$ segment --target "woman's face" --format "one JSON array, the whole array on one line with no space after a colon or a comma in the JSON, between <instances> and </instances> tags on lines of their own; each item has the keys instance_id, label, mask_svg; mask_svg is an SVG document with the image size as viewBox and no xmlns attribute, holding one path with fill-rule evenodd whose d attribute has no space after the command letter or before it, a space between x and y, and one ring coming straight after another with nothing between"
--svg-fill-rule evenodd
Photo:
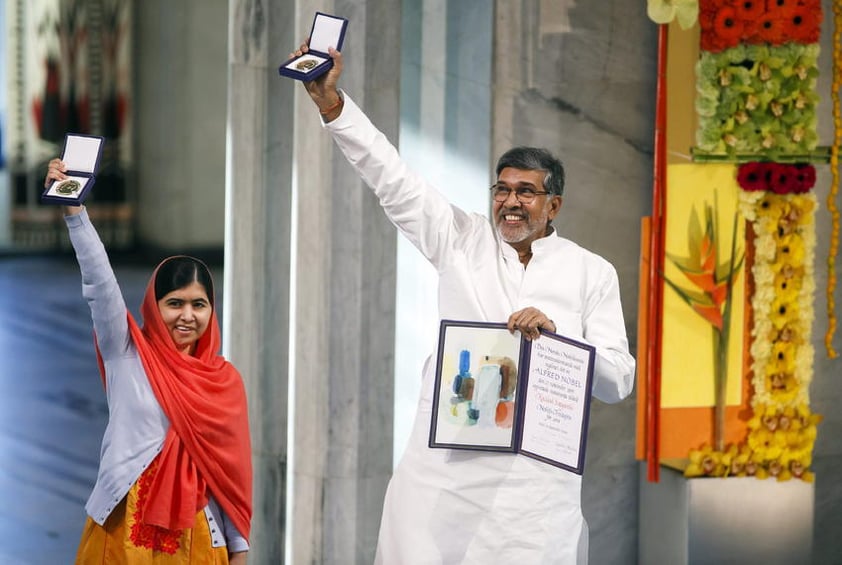
<instances>
[{"instance_id":1,"label":"woman's face","mask_svg":"<svg viewBox=\"0 0 842 565\"><path fill-rule=\"evenodd\" d=\"M172 291L161 298L158 302L159 310L164 323L178 350L184 353L192 354L199 339L207 329L212 313L212 308L205 289L199 282L192 282L188 286Z\"/></svg>"}]
</instances>

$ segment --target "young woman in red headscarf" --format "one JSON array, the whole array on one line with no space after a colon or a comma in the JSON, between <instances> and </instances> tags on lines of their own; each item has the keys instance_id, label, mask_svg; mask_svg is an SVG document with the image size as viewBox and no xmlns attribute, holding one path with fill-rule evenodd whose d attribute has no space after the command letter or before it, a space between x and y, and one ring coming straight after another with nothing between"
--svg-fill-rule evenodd
<instances>
[{"instance_id":1,"label":"young woman in red headscarf","mask_svg":"<svg viewBox=\"0 0 842 565\"><path fill-rule=\"evenodd\" d=\"M98 478L86 505L87 517L76 559L76 564L126 563L241 565L246 563L252 508L252 472L246 396L240 373L219 354L220 334L214 307L213 281L207 266L197 259L184 256L170 257L157 266L149 282L140 311L143 323L140 327L128 311L104 247L83 206L65 206L65 219L81 270L83 294L91 307L99 365L109 406L109 420L103 437ZM50 163L45 184L66 179L64 162L54 158Z\"/></svg>"}]
</instances>

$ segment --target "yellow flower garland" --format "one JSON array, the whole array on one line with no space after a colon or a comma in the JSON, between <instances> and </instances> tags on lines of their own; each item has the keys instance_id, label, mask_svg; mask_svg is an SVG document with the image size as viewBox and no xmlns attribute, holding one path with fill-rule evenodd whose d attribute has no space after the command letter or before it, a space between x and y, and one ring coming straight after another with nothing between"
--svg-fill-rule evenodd
<instances>
[{"instance_id":1,"label":"yellow flower garland","mask_svg":"<svg viewBox=\"0 0 842 565\"><path fill-rule=\"evenodd\" d=\"M816 197L813 193L786 195L779 195L767 192L740 192L740 210L752 224L756 236L754 262L752 269L755 288L751 301L754 322L751 347L754 395L752 400L753 406L787 406L808 404L808 389L812 376L813 347L810 340L813 317L813 296L815 289L813 262L816 241L815 224Z\"/></svg>"},{"instance_id":2,"label":"yellow flower garland","mask_svg":"<svg viewBox=\"0 0 842 565\"><path fill-rule=\"evenodd\" d=\"M831 91L833 111L834 131L834 141L831 147L830 165L832 177L831 187L827 200L828 209L832 220L832 224L828 257L828 277L826 293L827 301L828 327L825 337L825 345L829 358L836 358L838 354L833 347L832 342L837 324L835 309L834 291L836 284L836 267L835 260L839 247L840 215L836 202L839 189L839 150L842 143L842 108L840 104L840 90L842 86L842 0L836 0L833 4L834 17L833 48L833 75Z\"/></svg>"},{"instance_id":3,"label":"yellow flower garland","mask_svg":"<svg viewBox=\"0 0 842 565\"><path fill-rule=\"evenodd\" d=\"M822 417L811 413L809 406L809 386L812 379L814 351L811 340L815 283L813 265L816 241L815 226L816 197L813 193L780 195L762 191L740 191L740 212L752 225L755 236L752 272L755 288L751 301L753 324L751 332L752 379L753 395L751 401L753 416L748 423L748 434L744 445L731 445L722 453L707 446L691 451L685 476L752 476L763 478L815 480L810 468L817 425Z\"/></svg>"}]
</instances>

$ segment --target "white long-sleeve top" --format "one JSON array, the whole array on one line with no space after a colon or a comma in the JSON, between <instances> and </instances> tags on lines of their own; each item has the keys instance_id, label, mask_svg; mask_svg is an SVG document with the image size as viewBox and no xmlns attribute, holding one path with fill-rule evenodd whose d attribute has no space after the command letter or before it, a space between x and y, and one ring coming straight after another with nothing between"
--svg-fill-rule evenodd
<instances>
[{"instance_id":1,"label":"white long-sleeve top","mask_svg":"<svg viewBox=\"0 0 842 565\"><path fill-rule=\"evenodd\" d=\"M79 214L64 217L81 271L83 295L90 306L97 343L105 370L105 392L109 409L109 418L102 442L97 480L85 507L88 515L101 526L162 449L169 422L154 394L129 331L126 304L103 245L84 208ZM227 545L231 552L246 551L249 547L247 541L236 529L211 495L204 512L208 521L214 548Z\"/></svg>"},{"instance_id":2,"label":"white long-sleeve top","mask_svg":"<svg viewBox=\"0 0 842 565\"><path fill-rule=\"evenodd\" d=\"M506 322L512 312L531 306L543 311L554 322L558 333L596 347L593 395L604 402L616 402L631 394L636 361L629 353L616 271L607 260L554 233L532 243L533 256L525 268L514 249L500 240L493 225L485 217L460 211L401 160L397 151L346 94L342 115L325 125L346 158L375 193L388 217L437 269L439 277L439 314L442 319ZM430 356L424 368L422 390L411 439L387 489L375 562L387 565L410 564L492 564L497 563L578 564L587 563L587 527L580 508L581 476L520 455L428 448L435 366Z\"/></svg>"}]
</instances>

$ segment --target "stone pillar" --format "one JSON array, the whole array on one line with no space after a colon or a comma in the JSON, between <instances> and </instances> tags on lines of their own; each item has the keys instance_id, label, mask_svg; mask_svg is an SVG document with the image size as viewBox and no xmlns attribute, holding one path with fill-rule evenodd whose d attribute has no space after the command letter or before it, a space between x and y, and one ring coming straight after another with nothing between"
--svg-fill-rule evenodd
<instances>
[{"instance_id":1,"label":"stone pillar","mask_svg":"<svg viewBox=\"0 0 842 565\"><path fill-rule=\"evenodd\" d=\"M385 218L375 198L350 169L320 125L318 114L299 82L277 76L277 67L309 31L317 9L350 19L343 51L346 66L341 85L395 143L398 121L400 4L383 0L352 0L326 5L303 0L283 4L257 0L230 0L229 132L226 222L225 341L228 355L246 377L250 403L255 474L255 512L250 563L293 563L372 563L383 497L392 466L391 442L393 390L395 231Z\"/></svg>"},{"instance_id":2,"label":"stone pillar","mask_svg":"<svg viewBox=\"0 0 842 565\"><path fill-rule=\"evenodd\" d=\"M296 41L292 6L265 0L229 0L229 38L226 211L224 344L228 358L239 368L246 382L250 413L254 475L254 511L250 563L283 563L288 454L287 434L290 321L290 276L294 126L294 84L280 79L275 68Z\"/></svg>"},{"instance_id":3,"label":"stone pillar","mask_svg":"<svg viewBox=\"0 0 842 565\"><path fill-rule=\"evenodd\" d=\"M163 0L145 0L133 3L136 73L136 88L131 102L136 143L134 152L137 192L138 239L151 247L182 252L221 248L223 241L225 158L225 125L227 55L225 30L228 24L227 0L210 0L203 2L170 2Z\"/></svg>"},{"instance_id":4,"label":"stone pillar","mask_svg":"<svg viewBox=\"0 0 842 565\"><path fill-rule=\"evenodd\" d=\"M292 515L292 563L372 563L383 497L392 466L392 448L395 251L396 235L373 196L352 171L320 126L318 113L302 87L298 87L295 108L298 223L295 322L295 434ZM343 48L344 68L341 85L393 142L397 144L399 64L400 2L354 0L334 3L333 8L310 2L300 2L298 29L308 31L316 9L327 10L350 20Z\"/></svg>"}]
</instances>

